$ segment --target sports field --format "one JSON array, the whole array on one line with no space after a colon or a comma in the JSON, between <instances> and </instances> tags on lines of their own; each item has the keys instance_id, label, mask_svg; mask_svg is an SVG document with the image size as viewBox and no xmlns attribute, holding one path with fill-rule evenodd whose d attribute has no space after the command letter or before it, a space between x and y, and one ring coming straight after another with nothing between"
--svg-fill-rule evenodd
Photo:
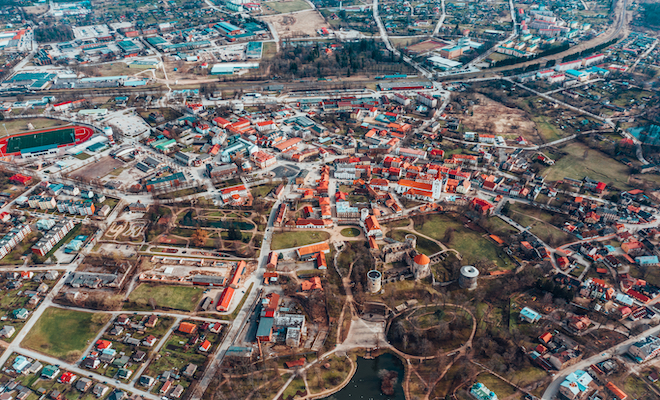
<instances>
[{"instance_id":1,"label":"sports field","mask_svg":"<svg viewBox=\"0 0 660 400\"><path fill-rule=\"evenodd\" d=\"M76 139L75 130L74 128L65 128L46 132L34 133L11 137L7 140L7 153L17 153L23 150L32 148L56 146L74 143Z\"/></svg>"}]
</instances>

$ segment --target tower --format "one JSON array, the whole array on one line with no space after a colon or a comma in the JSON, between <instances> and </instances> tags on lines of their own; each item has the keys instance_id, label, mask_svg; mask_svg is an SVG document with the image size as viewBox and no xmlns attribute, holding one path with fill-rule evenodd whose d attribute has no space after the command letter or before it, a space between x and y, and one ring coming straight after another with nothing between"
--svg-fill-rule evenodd
<instances>
[{"instance_id":1,"label":"tower","mask_svg":"<svg viewBox=\"0 0 660 400\"><path fill-rule=\"evenodd\" d=\"M376 293L381 290L382 280L382 273L377 270L371 270L367 272L367 290L371 293Z\"/></svg>"},{"instance_id":2,"label":"tower","mask_svg":"<svg viewBox=\"0 0 660 400\"><path fill-rule=\"evenodd\" d=\"M412 271L416 280L423 279L431 274L430 267L430 261L429 257L423 254L419 254L413 258L413 262Z\"/></svg>"},{"instance_id":3,"label":"tower","mask_svg":"<svg viewBox=\"0 0 660 400\"><path fill-rule=\"evenodd\" d=\"M478 269L473 266L463 266L460 271L459 284L461 288L465 288L469 290L473 290L477 288L477 280L479 273Z\"/></svg>"}]
</instances>

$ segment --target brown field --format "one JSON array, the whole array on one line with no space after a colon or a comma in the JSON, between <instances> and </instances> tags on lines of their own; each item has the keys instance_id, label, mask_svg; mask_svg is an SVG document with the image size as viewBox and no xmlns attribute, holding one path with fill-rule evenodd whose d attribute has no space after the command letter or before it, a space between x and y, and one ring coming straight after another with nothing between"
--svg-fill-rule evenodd
<instances>
[{"instance_id":1,"label":"brown field","mask_svg":"<svg viewBox=\"0 0 660 400\"><path fill-rule=\"evenodd\" d=\"M288 15L279 15L264 17L263 21L272 23L278 34L281 38L302 37L317 36L316 30L323 26L327 26L326 21L317 10L310 10Z\"/></svg>"},{"instance_id":2,"label":"brown field","mask_svg":"<svg viewBox=\"0 0 660 400\"><path fill-rule=\"evenodd\" d=\"M447 46L447 44L437 40L431 39L413 45L408 47L407 46L407 51L414 54L418 54L428 52L428 51L437 50Z\"/></svg>"},{"instance_id":3,"label":"brown field","mask_svg":"<svg viewBox=\"0 0 660 400\"><path fill-rule=\"evenodd\" d=\"M68 175L72 178L82 178L87 180L94 179L99 179L113 171L116 168L121 168L125 164L120 160L111 158L113 157L106 156L98 161L90 164L73 172Z\"/></svg>"},{"instance_id":4,"label":"brown field","mask_svg":"<svg viewBox=\"0 0 660 400\"><path fill-rule=\"evenodd\" d=\"M472 115L465 115L462 120L466 130L501 135L506 139L510 140L514 139L520 135L524 137L529 141L533 143L543 143L542 139L539 135L536 125L527 115L527 113L523 110L508 107L485 96L477 94L480 103L472 107L473 112Z\"/></svg>"}]
</instances>

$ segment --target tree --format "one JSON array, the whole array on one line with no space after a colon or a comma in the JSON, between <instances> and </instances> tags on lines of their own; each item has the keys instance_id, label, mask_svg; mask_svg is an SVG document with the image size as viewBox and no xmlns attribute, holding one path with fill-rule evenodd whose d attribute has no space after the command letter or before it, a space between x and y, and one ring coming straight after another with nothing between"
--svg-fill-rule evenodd
<instances>
[{"instance_id":1,"label":"tree","mask_svg":"<svg viewBox=\"0 0 660 400\"><path fill-rule=\"evenodd\" d=\"M193 244L198 247L204 247L208 238L208 233L205 229L198 228L193 234L192 236Z\"/></svg>"}]
</instances>

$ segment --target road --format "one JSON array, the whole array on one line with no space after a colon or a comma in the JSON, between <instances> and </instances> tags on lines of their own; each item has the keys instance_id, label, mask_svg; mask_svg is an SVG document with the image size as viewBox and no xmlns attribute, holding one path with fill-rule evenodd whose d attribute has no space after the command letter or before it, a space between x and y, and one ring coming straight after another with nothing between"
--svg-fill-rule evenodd
<instances>
[{"instance_id":1,"label":"road","mask_svg":"<svg viewBox=\"0 0 660 400\"><path fill-rule=\"evenodd\" d=\"M446 17L445 4L445 0L441 0L441 15L435 27L432 35L434 36L438 35L439 31L444 23L444 21Z\"/></svg>"},{"instance_id":2,"label":"road","mask_svg":"<svg viewBox=\"0 0 660 400\"><path fill-rule=\"evenodd\" d=\"M598 354L583 360L567 368L556 374L541 398L543 400L549 400L554 399L561 383L569 374L578 370L584 370L588 369L590 365L603 361L610 358L615 355L625 354L630 346L641 339L651 335L657 335L660 330L660 325L647 330L642 333L612 347Z\"/></svg>"},{"instance_id":3,"label":"road","mask_svg":"<svg viewBox=\"0 0 660 400\"><path fill-rule=\"evenodd\" d=\"M290 191L292 184L288 183L271 210L266 228L266 232L262 241L260 256L257 267L250 280L244 283L245 287L252 283L253 287L242 307L239 311L231 326L229 331L221 344L217 349L213 356L213 360L205 371L198 384L198 388L192 396L192 400L199 400L211 382L212 379L216 374L224 358L229 347L233 346L251 316L251 311L255 302L261 295L263 287L263 275L266 269L267 258L271 251L271 243L274 224L281 201Z\"/></svg>"}]
</instances>

